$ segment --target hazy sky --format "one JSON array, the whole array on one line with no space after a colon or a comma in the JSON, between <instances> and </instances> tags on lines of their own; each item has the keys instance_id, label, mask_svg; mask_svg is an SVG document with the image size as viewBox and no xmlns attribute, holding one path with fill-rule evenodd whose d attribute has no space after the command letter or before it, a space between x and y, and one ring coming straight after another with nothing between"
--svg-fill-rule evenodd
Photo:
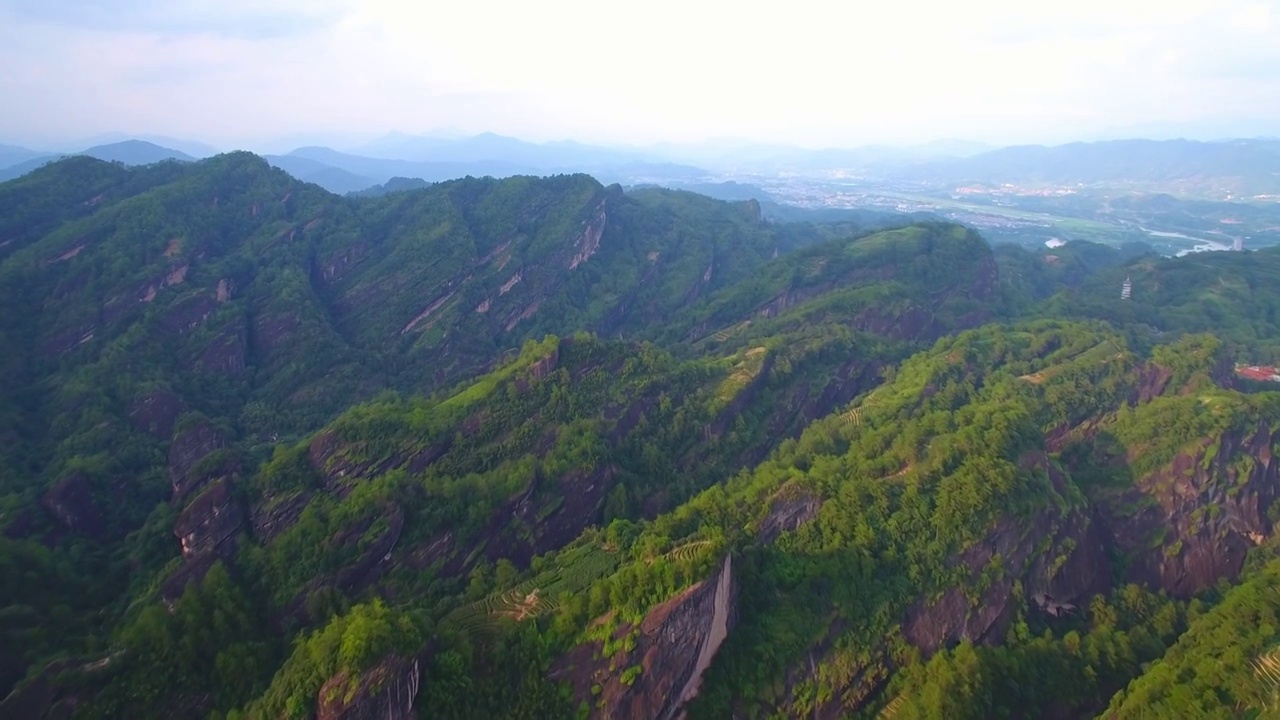
<instances>
[{"instance_id":1,"label":"hazy sky","mask_svg":"<svg viewBox=\"0 0 1280 720\"><path fill-rule=\"evenodd\" d=\"M639 143L732 137L820 146L962 138L997 142L1060 141L1128 127L1136 134L1174 125L1201 133L1280 133L1280 3L1227 0L877 0L754 2L747 0L652 0L636 3L566 0L488 0L0 0L0 142L61 143L110 131L160 134L207 141L222 149L319 138L338 143L392 131L493 131L527 138Z\"/></svg>"}]
</instances>

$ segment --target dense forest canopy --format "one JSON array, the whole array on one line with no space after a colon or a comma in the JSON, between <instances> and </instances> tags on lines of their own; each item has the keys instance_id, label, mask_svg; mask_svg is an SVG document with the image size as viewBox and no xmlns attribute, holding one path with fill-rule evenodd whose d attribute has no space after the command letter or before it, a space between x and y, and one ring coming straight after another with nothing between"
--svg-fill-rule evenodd
<instances>
[{"instance_id":1,"label":"dense forest canopy","mask_svg":"<svg viewBox=\"0 0 1280 720\"><path fill-rule=\"evenodd\" d=\"M3 717L430 718L889 718L1268 717L1280 710L1280 594L1276 593L1280 392L1236 376L1237 365L1280 362L1280 250L1169 257L1079 242L1044 251L989 246L975 231L943 222L783 222L752 200L725 203L687 192L605 186L586 176L472 178L340 198L239 153L128 169L85 157L67 158L0 186L0 688Z\"/></svg>"}]
</instances>

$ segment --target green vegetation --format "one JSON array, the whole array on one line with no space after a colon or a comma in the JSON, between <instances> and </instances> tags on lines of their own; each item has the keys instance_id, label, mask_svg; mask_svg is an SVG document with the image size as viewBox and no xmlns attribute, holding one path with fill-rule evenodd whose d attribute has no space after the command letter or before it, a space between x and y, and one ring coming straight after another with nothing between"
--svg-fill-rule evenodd
<instances>
[{"instance_id":1,"label":"green vegetation","mask_svg":"<svg viewBox=\"0 0 1280 720\"><path fill-rule=\"evenodd\" d=\"M1273 561L1239 586L1229 590L1216 607L1194 620L1179 641L1145 673L1113 698L1104 716L1110 719L1180 717L1222 718L1247 717L1274 717L1279 708L1276 703L1278 686L1274 671L1277 644L1280 640L1280 561Z\"/></svg>"},{"instance_id":2,"label":"green vegetation","mask_svg":"<svg viewBox=\"0 0 1280 720\"><path fill-rule=\"evenodd\" d=\"M887 228L769 221L758 202L721 203L690 193L603 187L587 176L461 180L366 197L336 198L242 154L128 170L78 157L0 187L0 613L0 692L74 708L76 717L308 718L321 703L376 707L383 689L416 686L421 717L537 719L658 711L683 687L698 687L688 717L980 717L1165 715L1176 707L1214 715L1275 712L1274 523L1280 516L1274 473L1280 394L1233 384L1232 364L1280 359L1280 252L1171 258L1074 242L1046 253L989 246L970 229L930 222ZM697 684L685 675L714 614L725 620L726 640ZM1133 300L1118 299L1123 277L1134 279Z\"/></svg>"},{"instance_id":3,"label":"green vegetation","mask_svg":"<svg viewBox=\"0 0 1280 720\"><path fill-rule=\"evenodd\" d=\"M1078 627L1058 633L1048 630L1036 636L1025 622L1014 627L1001 647L977 647L966 641L900 673L887 693L893 717L939 720L954 718L1022 718L1029 708L1057 707L1078 713L1105 702L1124 680L1141 674L1146 664L1162 655L1170 643L1185 629L1184 609L1180 605L1129 584L1108 601L1099 595Z\"/></svg>"}]
</instances>

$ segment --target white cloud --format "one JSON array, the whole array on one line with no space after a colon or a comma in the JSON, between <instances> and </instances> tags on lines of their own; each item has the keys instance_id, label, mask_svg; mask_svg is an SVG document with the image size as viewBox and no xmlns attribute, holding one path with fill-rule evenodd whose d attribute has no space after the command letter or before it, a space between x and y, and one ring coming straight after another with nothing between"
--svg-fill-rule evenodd
<instances>
[{"instance_id":1,"label":"white cloud","mask_svg":"<svg viewBox=\"0 0 1280 720\"><path fill-rule=\"evenodd\" d=\"M497 131L529 137L641 142L734 135L814 145L916 140L952 136L1014 141L1065 138L1109 126L1280 117L1280 44L1274 43L1276 4L1251 2L1083 0L1054 3L996 0L949 4L791 1L784 3L660 0L627 6L578 0L471 3L386 0L217 4L204 0L185 4L147 3L120 22L75 20L50 12L0 11L0 47L8 70L0 79L0 136L54 138L118 130L204 137L226 145L295 132L416 132L442 127Z\"/></svg>"}]
</instances>

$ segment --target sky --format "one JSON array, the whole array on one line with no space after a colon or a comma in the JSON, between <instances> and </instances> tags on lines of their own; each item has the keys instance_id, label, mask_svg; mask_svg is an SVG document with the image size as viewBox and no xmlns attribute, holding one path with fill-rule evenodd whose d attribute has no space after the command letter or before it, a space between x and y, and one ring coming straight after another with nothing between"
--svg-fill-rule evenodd
<instances>
[{"instance_id":1,"label":"sky","mask_svg":"<svg viewBox=\"0 0 1280 720\"><path fill-rule=\"evenodd\" d=\"M393 131L415 134L495 132L537 141L569 139L602 144L692 143L722 137L823 148L916 143L950 137L999 144L1092 139L1108 135L1280 135L1280 0L965 0L732 1L672 0L620 3L579 0L417 0L0 0L0 141L52 149L103 133L154 134L204 141L222 150L324 142L341 148Z\"/></svg>"}]
</instances>

